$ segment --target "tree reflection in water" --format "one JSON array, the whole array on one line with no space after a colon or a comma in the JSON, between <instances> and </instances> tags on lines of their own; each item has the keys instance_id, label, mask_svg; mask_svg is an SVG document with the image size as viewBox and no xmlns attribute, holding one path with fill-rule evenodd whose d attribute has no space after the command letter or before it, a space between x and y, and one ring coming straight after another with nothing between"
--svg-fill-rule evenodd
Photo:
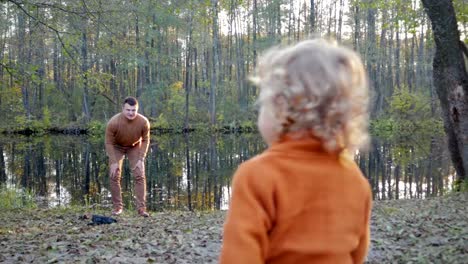
<instances>
[{"instance_id":1,"label":"tree reflection in water","mask_svg":"<svg viewBox=\"0 0 468 264\"><path fill-rule=\"evenodd\" d=\"M226 209L229 201L231 176L239 164L260 152L266 147L258 134L215 134L207 135L190 133L173 135L166 134L153 136L146 160L148 200L148 208L155 211L176 209L183 210L207 210ZM110 205L110 199L107 158L104 149L104 139L81 136L49 135L40 137L0 136L0 185L9 188L25 189L37 195L42 205L49 207L75 205ZM355 157L361 169L367 176L374 192L374 199L393 199L422 198L439 195L450 188L453 170L450 165L449 156L442 142L432 141L428 152L422 155L415 150L403 151L386 142L374 139L371 150L366 153L356 153ZM127 160L124 164L122 184L123 195L126 208L134 208L133 180Z\"/></svg>"}]
</instances>

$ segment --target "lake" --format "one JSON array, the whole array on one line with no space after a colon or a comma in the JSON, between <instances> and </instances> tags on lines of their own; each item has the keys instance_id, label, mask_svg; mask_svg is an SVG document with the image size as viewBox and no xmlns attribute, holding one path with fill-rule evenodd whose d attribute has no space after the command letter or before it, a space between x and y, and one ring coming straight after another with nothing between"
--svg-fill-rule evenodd
<instances>
[{"instance_id":1,"label":"lake","mask_svg":"<svg viewBox=\"0 0 468 264\"><path fill-rule=\"evenodd\" d=\"M190 133L173 135L167 134L153 135L146 162L147 188L147 206L151 211L172 210L210 210L227 209L231 190L230 185L232 174L240 163L263 151L266 147L258 133L226 134L208 134ZM9 188L26 190L36 196L40 206L49 207L77 205L89 205L110 206L110 196L107 157L104 150L104 139L85 136L59 135L31 136L2 135L0 139L0 185ZM450 189L453 175L448 153L444 148L428 151L418 151L413 148L403 151L393 144L373 140L373 144L369 152L360 154L356 153L356 160L371 184L373 191L374 199L402 199L421 198L440 195ZM126 208L134 208L133 178L130 174L127 160L123 169L122 189ZM404 153L410 158L401 158Z\"/></svg>"}]
</instances>

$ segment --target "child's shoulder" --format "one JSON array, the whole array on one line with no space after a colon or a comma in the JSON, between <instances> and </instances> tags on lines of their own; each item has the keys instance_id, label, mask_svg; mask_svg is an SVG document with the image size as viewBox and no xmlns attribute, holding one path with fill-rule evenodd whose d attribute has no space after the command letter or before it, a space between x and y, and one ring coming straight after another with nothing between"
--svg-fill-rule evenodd
<instances>
[{"instance_id":1,"label":"child's shoulder","mask_svg":"<svg viewBox=\"0 0 468 264\"><path fill-rule=\"evenodd\" d=\"M270 162L271 162L271 157L270 153L268 150L268 149L263 152L258 154L247 160L242 163L241 166L249 167L253 167L253 168L257 167L262 166Z\"/></svg>"},{"instance_id":2,"label":"child's shoulder","mask_svg":"<svg viewBox=\"0 0 468 264\"><path fill-rule=\"evenodd\" d=\"M274 161L272 157L268 151L265 151L243 162L238 166L237 173L238 174L254 175L259 174L265 174L266 172L274 170Z\"/></svg>"},{"instance_id":3,"label":"child's shoulder","mask_svg":"<svg viewBox=\"0 0 468 264\"><path fill-rule=\"evenodd\" d=\"M265 189L271 188L274 184L276 177L274 176L278 173L275 173L276 169L274 165L271 161L268 154L261 153L245 161L239 165L233 177L234 182L240 185L247 185L252 186L256 189L260 188L262 189L267 188Z\"/></svg>"}]
</instances>

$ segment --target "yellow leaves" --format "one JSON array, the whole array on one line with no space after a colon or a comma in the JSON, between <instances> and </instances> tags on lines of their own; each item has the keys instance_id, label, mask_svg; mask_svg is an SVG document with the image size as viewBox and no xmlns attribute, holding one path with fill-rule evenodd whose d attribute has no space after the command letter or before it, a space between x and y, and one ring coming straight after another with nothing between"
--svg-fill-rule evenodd
<instances>
[{"instance_id":1,"label":"yellow leaves","mask_svg":"<svg viewBox=\"0 0 468 264\"><path fill-rule=\"evenodd\" d=\"M175 94L181 92L183 88L183 82L179 81L178 81L174 83L170 86L171 94Z\"/></svg>"}]
</instances>

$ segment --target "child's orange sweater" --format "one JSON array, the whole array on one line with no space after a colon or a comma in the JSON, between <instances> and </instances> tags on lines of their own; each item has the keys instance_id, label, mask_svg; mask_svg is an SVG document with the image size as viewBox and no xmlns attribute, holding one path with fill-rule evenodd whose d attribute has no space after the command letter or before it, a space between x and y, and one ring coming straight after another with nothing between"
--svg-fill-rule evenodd
<instances>
[{"instance_id":1,"label":"child's orange sweater","mask_svg":"<svg viewBox=\"0 0 468 264\"><path fill-rule=\"evenodd\" d=\"M240 264L275 263L362 263L367 253L369 243L370 227L369 222L372 198L370 186L353 160L336 154L329 154L323 150L319 141L315 139L289 140L274 144L263 153L240 165L233 178L233 190L231 202L224 228L223 243L220 259L221 264L233 263Z\"/></svg>"}]
</instances>

